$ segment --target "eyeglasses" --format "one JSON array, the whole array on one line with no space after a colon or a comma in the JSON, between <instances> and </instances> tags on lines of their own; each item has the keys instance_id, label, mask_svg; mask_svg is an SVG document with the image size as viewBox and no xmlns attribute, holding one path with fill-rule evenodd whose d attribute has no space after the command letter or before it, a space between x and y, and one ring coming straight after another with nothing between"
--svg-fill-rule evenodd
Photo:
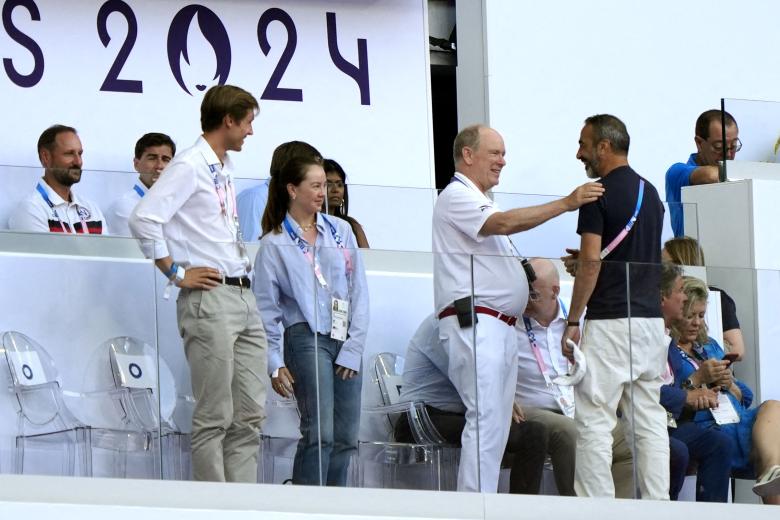
<instances>
[{"instance_id":1,"label":"eyeglasses","mask_svg":"<svg viewBox=\"0 0 780 520\"><path fill-rule=\"evenodd\" d=\"M735 153L740 151L742 147L742 141L738 138L733 140L728 147L729 151L733 150ZM722 140L717 140L719 141L709 143L712 148L718 153L722 153L724 149L724 145Z\"/></svg>"},{"instance_id":2,"label":"eyeglasses","mask_svg":"<svg viewBox=\"0 0 780 520\"><path fill-rule=\"evenodd\" d=\"M339 188L343 188L345 184L341 181L326 181L326 185L328 189Z\"/></svg>"}]
</instances>

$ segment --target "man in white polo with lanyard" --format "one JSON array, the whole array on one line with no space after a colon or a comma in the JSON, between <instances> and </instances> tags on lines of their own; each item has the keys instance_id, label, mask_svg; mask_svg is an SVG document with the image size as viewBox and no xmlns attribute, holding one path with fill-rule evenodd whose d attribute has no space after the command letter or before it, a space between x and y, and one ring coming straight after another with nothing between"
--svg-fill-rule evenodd
<instances>
[{"instance_id":1,"label":"man in white polo with lanyard","mask_svg":"<svg viewBox=\"0 0 780 520\"><path fill-rule=\"evenodd\" d=\"M175 154L176 148L175 143L167 134L152 132L143 135L136 143L134 152L133 167L139 175L132 188L115 201L107 214L109 219L113 236L131 236L128 224L129 217L138 202L143 198L154 183L158 180L164 169L170 162Z\"/></svg>"},{"instance_id":2,"label":"man in white polo with lanyard","mask_svg":"<svg viewBox=\"0 0 780 520\"><path fill-rule=\"evenodd\" d=\"M659 401L663 374L666 368L667 347L659 297L661 266L661 238L664 210L655 187L637 174L628 164L629 135L623 122L611 115L603 114L587 118L580 135L577 158L584 163L588 178L599 178L605 189L603 198L580 208L577 231L582 239L566 330L561 341L561 349L571 360L572 352L565 340L579 341L588 368L582 381L575 387L576 423L578 432L575 487L578 496L613 497L615 490L610 468L612 461L612 433L617 422L618 409L633 427L638 484L643 499L669 500L669 448L666 413ZM580 321L584 313L585 325L581 336Z\"/></svg>"},{"instance_id":3,"label":"man in white polo with lanyard","mask_svg":"<svg viewBox=\"0 0 780 520\"><path fill-rule=\"evenodd\" d=\"M566 197L543 205L500 212L487 193L498 184L501 171L506 164L504 143L499 133L483 124L464 128L455 138L453 150L456 174L437 199L433 217L434 293L436 312L439 319L440 339L449 359L448 374L466 409L466 422L461 441L462 448L458 479L458 490L496 492L501 460L509 432L517 373L517 349L515 325L527 302L528 283L519 254L506 236L532 228L552 218L596 199L604 190L596 183L586 183Z\"/></svg>"},{"instance_id":4,"label":"man in white polo with lanyard","mask_svg":"<svg viewBox=\"0 0 780 520\"><path fill-rule=\"evenodd\" d=\"M98 205L75 193L72 186L81 180L83 164L82 160L83 148L79 137L75 128L58 124L47 128L40 136L37 147L40 161L44 169L43 178L37 183L35 191L21 201L10 216L8 225L11 231L27 231L84 234L108 234L105 219Z\"/></svg>"},{"instance_id":5,"label":"man in white polo with lanyard","mask_svg":"<svg viewBox=\"0 0 780 520\"><path fill-rule=\"evenodd\" d=\"M192 147L178 154L160 179L139 202L129 220L130 231L139 241L145 255L152 259L170 281L181 289L177 301L177 319L190 369L193 393L196 400L192 426L192 449L193 473L196 480L245 482L256 482L260 424L263 420L266 391L262 378L266 368L267 341L247 275L251 268L238 223L232 163L227 151L241 151L245 137L253 134L252 123L259 105L251 94L235 86L213 86L205 93L201 106L201 125L203 134Z\"/></svg>"}]
</instances>

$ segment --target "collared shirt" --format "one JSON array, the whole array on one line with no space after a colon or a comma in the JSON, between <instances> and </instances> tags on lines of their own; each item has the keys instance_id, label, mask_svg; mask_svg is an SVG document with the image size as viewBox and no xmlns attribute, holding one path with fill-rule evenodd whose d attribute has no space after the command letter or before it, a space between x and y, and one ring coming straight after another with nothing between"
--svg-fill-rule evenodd
<instances>
[{"instance_id":1,"label":"collared shirt","mask_svg":"<svg viewBox=\"0 0 780 520\"><path fill-rule=\"evenodd\" d=\"M244 239L248 242L252 242L259 241L262 232L261 221L267 202L270 179L265 179L258 185L244 190L239 193L237 197L238 215L240 225Z\"/></svg>"},{"instance_id":2,"label":"collared shirt","mask_svg":"<svg viewBox=\"0 0 780 520\"><path fill-rule=\"evenodd\" d=\"M667 171L665 177L665 182L666 200L669 206L671 223L675 238L684 235L684 215L681 200L681 191L682 187L689 186L692 172L700 166L696 162L697 153L692 153L686 163L677 163L671 166Z\"/></svg>"},{"instance_id":3,"label":"collared shirt","mask_svg":"<svg viewBox=\"0 0 780 520\"><path fill-rule=\"evenodd\" d=\"M223 165L207 141L201 136L192 147L176 155L166 168L165 172L136 206L128 222L133 236L141 241L141 248L147 258L159 259L171 256L176 263L185 267L211 267L217 269L225 276L233 277L246 275L250 266L249 259L243 254L236 235L236 227L233 220L234 208L234 198L229 194L233 168L229 156L225 156ZM215 185L215 176L222 189L222 199L218 194ZM221 199L225 205L224 214L220 203Z\"/></svg>"},{"instance_id":4,"label":"collared shirt","mask_svg":"<svg viewBox=\"0 0 780 520\"><path fill-rule=\"evenodd\" d=\"M337 364L353 370L360 370L369 317L369 301L363 263L350 226L346 221L332 216L325 217L318 212L316 223L318 233L312 254L327 284L327 288L323 288L318 282L309 259L283 227L281 233L270 232L262 238L255 262L255 281L252 286L268 340L268 369L269 375L284 364L282 349L282 338L277 325L281 322L285 328L297 323L306 322L312 330L330 336L332 321L331 297L349 301L349 311L350 321L347 332L348 336L341 348L336 360ZM340 249L325 218L334 225L346 249ZM293 230L300 238L304 232L295 220L288 213L287 218ZM351 258L352 272L348 276L345 253Z\"/></svg>"},{"instance_id":5,"label":"collared shirt","mask_svg":"<svg viewBox=\"0 0 780 520\"><path fill-rule=\"evenodd\" d=\"M8 224L10 230L63 233L83 233L84 222L90 234L97 234L108 235L108 229L103 215L98 205L80 196L71 188L71 196L72 202L64 201L42 178L33 192L19 203L10 216ZM51 207L38 190L39 185L52 205Z\"/></svg>"},{"instance_id":6,"label":"collared shirt","mask_svg":"<svg viewBox=\"0 0 780 520\"><path fill-rule=\"evenodd\" d=\"M132 212L139 202L148 191L145 185L139 180L134 184L133 189L129 190L118 199L114 203L108 212L108 217L113 235L127 237L132 237L128 224L128 220Z\"/></svg>"},{"instance_id":7,"label":"collared shirt","mask_svg":"<svg viewBox=\"0 0 780 520\"><path fill-rule=\"evenodd\" d=\"M499 210L494 202L484 195L472 181L460 173L455 173L456 181L451 182L437 199L433 213L434 299L437 313L452 305L453 300L472 295L472 254L473 258L473 280L475 304L489 307L509 315L518 316L526 306L528 294L528 282L520 263L513 253L508 237L500 235L482 236L479 231L490 216Z\"/></svg>"},{"instance_id":8,"label":"collared shirt","mask_svg":"<svg viewBox=\"0 0 780 520\"><path fill-rule=\"evenodd\" d=\"M525 326L521 323L517 325L518 345L518 376L515 397L524 406L560 411L556 398L555 388L547 386L533 352ZM559 375L565 375L568 370L568 362L561 352L561 339L565 330L567 321L566 314L559 302L557 315L547 327L542 326L534 318L529 317L532 332L547 370L548 378L553 379Z\"/></svg>"},{"instance_id":9,"label":"collared shirt","mask_svg":"<svg viewBox=\"0 0 780 520\"><path fill-rule=\"evenodd\" d=\"M448 376L448 357L439 340L439 329L437 315L431 314L421 324L410 341L406 351L403 374L403 382L401 390L400 401L405 402L421 402L442 410L457 413L465 413L465 408L456 389L452 384Z\"/></svg>"}]
</instances>

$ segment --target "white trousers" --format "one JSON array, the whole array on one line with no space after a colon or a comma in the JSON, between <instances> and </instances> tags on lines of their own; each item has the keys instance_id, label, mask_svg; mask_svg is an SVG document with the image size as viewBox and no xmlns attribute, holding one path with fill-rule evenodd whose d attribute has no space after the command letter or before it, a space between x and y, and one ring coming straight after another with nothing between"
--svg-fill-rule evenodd
<instances>
[{"instance_id":1,"label":"white trousers","mask_svg":"<svg viewBox=\"0 0 780 520\"><path fill-rule=\"evenodd\" d=\"M478 491L496 493L501 462L508 438L517 374L517 354L516 329L489 315L478 314L475 343L473 327L461 329L455 316L439 320L439 327L441 344L449 358L448 375L459 394L466 408L466 422L461 441L462 445L458 478L458 491Z\"/></svg>"},{"instance_id":2,"label":"white trousers","mask_svg":"<svg viewBox=\"0 0 780 520\"><path fill-rule=\"evenodd\" d=\"M628 432L633 431L636 445L635 460L642 499L669 500L669 450L666 414L659 401L662 376L666 366L667 348L664 338L664 327L662 318L631 318L619 319L586 321L580 346L587 360L587 373L575 390L576 415L575 420L578 432L575 477L575 490L579 496L614 497L615 491L611 473L613 433L617 421L616 412L619 408L627 421Z\"/></svg>"}]
</instances>

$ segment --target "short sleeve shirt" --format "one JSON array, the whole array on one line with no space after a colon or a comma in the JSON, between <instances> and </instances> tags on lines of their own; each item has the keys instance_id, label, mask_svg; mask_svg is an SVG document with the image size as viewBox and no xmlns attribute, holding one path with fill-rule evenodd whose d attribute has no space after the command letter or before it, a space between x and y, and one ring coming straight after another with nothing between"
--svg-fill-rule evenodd
<instances>
[{"instance_id":1,"label":"short sleeve shirt","mask_svg":"<svg viewBox=\"0 0 780 520\"><path fill-rule=\"evenodd\" d=\"M655 187L645 179L644 195L637 219L632 229L619 245L603 260L595 288L587 306L586 319L613 319L631 317L653 318L661 316L659 289L660 283L661 237L664 209ZM585 205L579 210L578 234L591 233L601 236L602 248L611 242L628 223L636 208L641 177L627 165L613 170L599 181L605 188L604 195L596 201ZM628 280L626 278L626 262L630 262ZM630 290L630 315L626 294Z\"/></svg>"},{"instance_id":2,"label":"short sleeve shirt","mask_svg":"<svg viewBox=\"0 0 780 520\"><path fill-rule=\"evenodd\" d=\"M508 237L500 235L483 235L479 233L488 218L498 210L494 202L485 195L464 175L456 173L452 181L439 196L434 209L433 225L434 281L434 296L437 313L452 305L454 300L472 295L472 277L475 305L482 305L506 314L517 316L524 310L528 295L528 283L518 258L514 255Z\"/></svg>"},{"instance_id":3,"label":"short sleeve shirt","mask_svg":"<svg viewBox=\"0 0 780 520\"><path fill-rule=\"evenodd\" d=\"M666 200L669 205L671 223L673 231L675 237L679 237L684 235L684 222L683 211L681 203L681 191L682 187L689 186L691 174L698 166L695 160L697 153L691 154L687 163L677 163L672 165L665 174L665 182Z\"/></svg>"}]
</instances>

